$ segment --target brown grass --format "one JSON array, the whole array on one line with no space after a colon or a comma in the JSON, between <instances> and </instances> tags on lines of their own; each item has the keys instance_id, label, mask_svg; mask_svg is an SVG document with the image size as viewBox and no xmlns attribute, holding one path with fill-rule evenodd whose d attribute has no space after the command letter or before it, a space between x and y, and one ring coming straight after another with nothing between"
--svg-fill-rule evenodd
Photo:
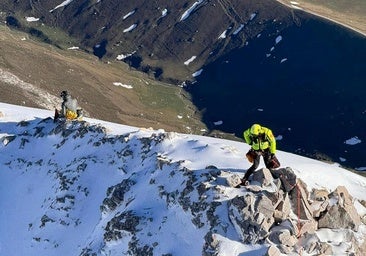
<instances>
[{"instance_id":1,"label":"brown grass","mask_svg":"<svg viewBox=\"0 0 366 256\"><path fill-rule=\"evenodd\" d=\"M93 118L140 127L152 127L156 129L163 129L170 131L199 133L205 126L199 119L200 117L183 90L177 86L161 83L149 78L146 74L132 70L125 64L117 61L105 63L93 56L79 50L62 50L47 44L41 43L31 38L27 34L10 30L4 26L0 26L0 38L1 42L0 53L0 91L0 101L14 104L51 109L61 103L59 95L62 90L67 90L78 99L80 106ZM133 90L112 84L116 82L133 86ZM11 81L5 77L12 77Z\"/></svg>"},{"instance_id":2,"label":"brown grass","mask_svg":"<svg viewBox=\"0 0 366 256\"><path fill-rule=\"evenodd\" d=\"M288 6L294 6L299 7L305 11L327 19L340 24L366 36L366 1L362 0L276 0ZM299 3L294 5L294 2Z\"/></svg>"}]
</instances>

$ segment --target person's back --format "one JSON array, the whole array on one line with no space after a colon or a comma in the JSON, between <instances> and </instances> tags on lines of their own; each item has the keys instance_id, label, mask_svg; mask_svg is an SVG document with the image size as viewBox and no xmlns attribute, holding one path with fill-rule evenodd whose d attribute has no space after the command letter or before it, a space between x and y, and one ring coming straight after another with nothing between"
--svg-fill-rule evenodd
<instances>
[{"instance_id":1,"label":"person's back","mask_svg":"<svg viewBox=\"0 0 366 256\"><path fill-rule=\"evenodd\" d=\"M69 95L67 95L66 98L63 103L64 107L68 110L70 110L74 112L76 112L78 107L78 105L77 100L73 98Z\"/></svg>"},{"instance_id":2,"label":"person's back","mask_svg":"<svg viewBox=\"0 0 366 256\"><path fill-rule=\"evenodd\" d=\"M60 95L63 99L63 101L61 107L61 114L62 116L67 118L68 119L74 119L78 117L78 105L77 100L71 97L71 95L69 95L67 91L62 91L61 95Z\"/></svg>"}]
</instances>

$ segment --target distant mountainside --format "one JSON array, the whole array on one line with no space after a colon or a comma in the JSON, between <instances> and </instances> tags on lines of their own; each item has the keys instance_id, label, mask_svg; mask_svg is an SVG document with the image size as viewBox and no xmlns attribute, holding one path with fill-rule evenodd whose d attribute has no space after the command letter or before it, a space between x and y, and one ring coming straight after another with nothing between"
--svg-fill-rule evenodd
<instances>
[{"instance_id":1,"label":"distant mountainside","mask_svg":"<svg viewBox=\"0 0 366 256\"><path fill-rule=\"evenodd\" d=\"M10 27L25 31L45 42L64 49L82 49L97 56L103 62L124 61L132 67L147 73L151 78L182 86L190 95L178 93L149 97L154 89L140 94L118 92L109 84L116 83L109 78L123 76L124 70L104 74L104 70L99 73L108 81L95 79L93 72L74 72L74 65L66 68L63 75L54 76L58 67L53 63L47 65L54 68L42 74L42 68L32 69L36 64L21 61L15 64L5 58L2 62L9 69L24 68L17 72L53 93L57 90L51 86L57 81L57 89L67 86L82 98L89 112L112 121L118 120L143 126L144 119L157 126L163 123L167 128L179 122L180 129L189 132L193 131L215 136L242 137L242 131L256 121L271 128L284 139L277 145L285 150L331 161L340 162L351 168L364 168L365 138L364 128L366 124L364 103L366 74L362 68L366 57L365 37L325 19L317 17L301 10L302 4L309 1L287 1L288 7L274 0L160 1L115 1L111 0L59 1L17 1L5 0L0 3L0 17ZM161 109L175 104L177 94L182 98L191 100L194 106L176 108L167 115ZM203 121L208 129L193 128L185 125L192 116ZM344 142L353 138L360 142L351 146ZM345 1L337 1L336 10ZM145 80L139 79L139 85L147 84ZM14 94L11 89L6 95ZM99 99L102 104L95 104ZM162 101L161 107L155 108Z\"/></svg>"},{"instance_id":2,"label":"distant mountainside","mask_svg":"<svg viewBox=\"0 0 366 256\"><path fill-rule=\"evenodd\" d=\"M157 78L175 81L192 80L191 75L202 67L233 50L244 46L247 41L266 31L267 34L278 34L285 28L296 23L298 18L294 11L272 0L252 0L244 1L240 0L196 1L144 1L140 0L132 1L116 1L112 0L92 1L19 1L5 0L0 2L0 10L8 25L19 29L30 30L32 34L52 43L51 32L46 30L43 26L60 28L79 41L80 47L102 58L125 58L126 62L139 69L152 74Z\"/></svg>"},{"instance_id":3,"label":"distant mountainside","mask_svg":"<svg viewBox=\"0 0 366 256\"><path fill-rule=\"evenodd\" d=\"M277 152L285 167L271 171L261 167L251 177L251 183L248 187L235 188L249 163L244 159L244 154L249 148L247 144L206 137L124 126L92 119L80 122L53 122L46 110L38 110L0 103L0 217L0 229L7 231L0 233L0 255L55 256L64 255L97 256L101 255L172 256L202 255L207 256L248 255L254 256L299 255L364 255L366 251L366 204L365 200L366 178L350 172L337 166L283 152Z\"/></svg>"}]
</instances>

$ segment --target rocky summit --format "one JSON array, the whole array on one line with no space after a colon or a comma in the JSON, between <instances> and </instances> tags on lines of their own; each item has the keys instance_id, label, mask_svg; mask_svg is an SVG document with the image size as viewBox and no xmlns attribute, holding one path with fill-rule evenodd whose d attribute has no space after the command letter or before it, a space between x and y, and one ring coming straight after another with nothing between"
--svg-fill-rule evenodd
<instances>
[{"instance_id":1,"label":"rocky summit","mask_svg":"<svg viewBox=\"0 0 366 256\"><path fill-rule=\"evenodd\" d=\"M19 241L17 248L8 248L4 242L0 244L5 253L10 251L30 255L58 255L62 253L69 255L225 255L230 241L242 246L242 251L249 251L248 246L256 246L255 255L333 255L341 250L348 255L362 255L366 254L365 229L366 203L353 197L344 186L339 186L333 191L325 189L313 189L309 191L305 182L296 176L291 167L281 168L271 172L264 168L255 172L249 186L235 188L241 176L241 170L222 168L211 165L201 169L188 166L190 160L178 149L187 143L197 154L204 151L212 152L223 151L222 156L232 154L236 149L210 144L202 144L199 140L187 139L185 135L163 131L139 130L116 135L108 133L108 128L86 122L54 122L49 118L41 118L14 123L1 123L0 128L5 135L1 137L1 178L5 186L1 191L2 218L9 217L7 233L10 240L17 232ZM324 233L334 233L334 239L324 240Z\"/></svg>"}]
</instances>

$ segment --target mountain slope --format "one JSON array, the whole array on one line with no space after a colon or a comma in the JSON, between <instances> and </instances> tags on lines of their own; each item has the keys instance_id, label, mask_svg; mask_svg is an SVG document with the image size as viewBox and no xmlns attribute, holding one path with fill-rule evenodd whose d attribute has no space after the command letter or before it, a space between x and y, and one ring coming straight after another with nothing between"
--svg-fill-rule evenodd
<instances>
[{"instance_id":1,"label":"mountain slope","mask_svg":"<svg viewBox=\"0 0 366 256\"><path fill-rule=\"evenodd\" d=\"M337 253L352 252L359 256L364 250L365 220L366 212L365 199L366 179L339 167L279 151L278 156L283 166L292 167L282 169L292 183L293 174L306 183L304 187L299 180L297 189L287 187L282 178L253 178L253 187L236 189L230 186L232 179L243 174L248 165L243 156L248 149L247 144L205 137L154 130L141 129L90 119L85 122L55 123L49 117L50 111L32 109L0 103L0 162L3 167L0 173L0 228L7 231L0 234L0 252L33 255L118 255L122 254L135 255L262 255L275 249L293 256L301 250L313 255L325 250ZM311 209L319 209L316 203L307 198L307 192L301 194L308 203L302 204L298 201L289 209L279 211L281 202L290 207L300 195L299 191L305 189L313 196L316 190L325 192L331 203L322 211L322 217L301 216ZM341 218L331 220L339 227L330 228L326 218L331 211L339 212ZM317 224L315 233L308 228L314 220ZM263 168L255 174L268 176ZM288 190L290 201L278 195L285 195ZM348 206L343 205L342 200L347 201ZM336 222L347 219L347 223ZM254 200L247 206L247 200ZM271 200L274 208L268 206ZM341 191L342 201L337 191ZM302 212L296 210L299 205Z\"/></svg>"},{"instance_id":2,"label":"mountain slope","mask_svg":"<svg viewBox=\"0 0 366 256\"><path fill-rule=\"evenodd\" d=\"M189 132L200 133L200 130L205 128L204 124L200 121L193 105L189 100L187 93L181 88L157 81L145 74L131 69L124 63L116 62L103 62L79 49L68 49L64 50L39 42L25 33L12 30L4 26L0 26L1 47L0 52L0 101L14 104L47 109L51 110L60 106L62 100L59 96L61 91L66 90L77 99L80 106L88 116L99 119L136 126L160 127L170 131Z\"/></svg>"},{"instance_id":3,"label":"mountain slope","mask_svg":"<svg viewBox=\"0 0 366 256\"><path fill-rule=\"evenodd\" d=\"M15 1L6 0L0 3L1 17L9 27L22 30L47 43L69 51L57 50L58 57L84 51L95 54L101 61L88 57L90 61L74 59L70 62L47 54L45 58L39 58L44 51L37 49L29 58L23 58L24 51L33 52L31 47L2 48L2 68L27 82L15 90L7 84L0 83L3 101L31 106L39 106L39 98L54 98L63 89L67 89L80 99L83 108L94 117L136 126L148 121L150 126L159 128L163 124L166 130L218 136L242 137L242 131L253 122L258 122L271 128L283 138L281 148L308 156L335 162L340 161L347 167L359 170L364 166L363 157L366 147L361 143L351 147L345 142L351 138L357 138L361 142L365 140L363 130L365 123L364 87L365 75L362 68L365 57L365 37L327 20L300 10L303 3L312 1L289 2L289 8L273 0L247 1L161 1L157 2L133 1ZM28 83L49 92L48 97L34 93L24 93L21 88ZM156 83L153 78L191 89L188 94L184 89L173 89L168 86L145 86ZM123 62L149 75L145 76L135 71L132 76ZM341 0L330 10L338 10L345 2ZM21 45L16 38L3 45ZM350 1L352 7L361 1ZM135 89L126 91L123 86ZM321 1L327 5L333 1Z\"/></svg>"},{"instance_id":4,"label":"mountain slope","mask_svg":"<svg viewBox=\"0 0 366 256\"><path fill-rule=\"evenodd\" d=\"M286 27L293 24L293 15L290 9L272 0L246 1L233 0L229 1L161 1L157 2L135 1L116 2L111 0L95 1L66 1L61 4L57 0L47 1L15 2L7 0L0 5L0 10L5 10L7 24L20 29L36 31L32 33L50 42L55 42L54 37L45 27L55 27L61 29L81 43L80 47L92 53L101 58L114 59L120 56L131 56L125 60L134 67L149 73L160 79L175 81L192 80L191 74L197 70L203 65L209 63L233 49L242 47L247 40L266 30L276 33ZM33 17L35 21L29 22L25 21L23 17ZM183 64L194 56L195 60L188 65ZM220 40L220 36L225 30L227 37ZM277 20L278 24L273 24L273 20Z\"/></svg>"}]
</instances>

